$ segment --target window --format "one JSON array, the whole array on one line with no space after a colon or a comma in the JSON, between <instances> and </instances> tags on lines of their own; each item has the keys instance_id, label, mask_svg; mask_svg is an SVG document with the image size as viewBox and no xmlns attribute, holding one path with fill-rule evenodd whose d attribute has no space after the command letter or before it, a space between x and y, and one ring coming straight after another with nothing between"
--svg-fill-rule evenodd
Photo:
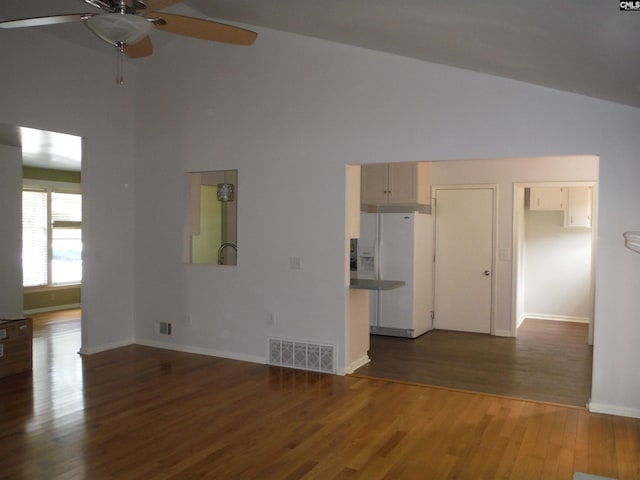
<instances>
[{"instance_id":1,"label":"window","mask_svg":"<svg viewBox=\"0 0 640 480\"><path fill-rule=\"evenodd\" d=\"M29 182L24 184L23 193L23 287L54 286L80 283L82 274L81 197L79 185L44 182Z\"/></svg>"}]
</instances>

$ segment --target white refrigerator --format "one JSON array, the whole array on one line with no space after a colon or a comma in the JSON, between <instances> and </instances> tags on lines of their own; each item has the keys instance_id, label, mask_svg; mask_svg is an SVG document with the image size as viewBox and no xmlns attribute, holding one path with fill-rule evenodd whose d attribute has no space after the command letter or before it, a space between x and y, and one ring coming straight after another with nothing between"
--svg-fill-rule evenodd
<instances>
[{"instance_id":1,"label":"white refrigerator","mask_svg":"<svg viewBox=\"0 0 640 480\"><path fill-rule=\"evenodd\" d=\"M399 280L406 282L404 286L391 290L371 291L371 304L370 333L375 334L414 338L432 329L433 293L433 224L432 215L413 212L411 213L361 213L361 233L358 243L358 254L357 277L368 279Z\"/></svg>"}]
</instances>

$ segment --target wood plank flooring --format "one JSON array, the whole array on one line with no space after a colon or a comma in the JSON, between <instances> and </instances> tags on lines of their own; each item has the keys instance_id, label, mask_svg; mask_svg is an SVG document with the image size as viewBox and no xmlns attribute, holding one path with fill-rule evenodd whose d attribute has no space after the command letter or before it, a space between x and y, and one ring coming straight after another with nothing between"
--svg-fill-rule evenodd
<instances>
[{"instance_id":1,"label":"wood plank flooring","mask_svg":"<svg viewBox=\"0 0 640 480\"><path fill-rule=\"evenodd\" d=\"M590 399L591 387L592 347L587 344L588 325L577 323L526 319L519 329L517 338L510 338L471 333L434 330L416 339L408 339L371 335L370 362L356 371L356 375L374 377L502 395L513 397L585 407Z\"/></svg>"},{"instance_id":2,"label":"wood plank flooring","mask_svg":"<svg viewBox=\"0 0 640 480\"><path fill-rule=\"evenodd\" d=\"M576 471L621 479L640 479L640 420L597 414L582 409L370 379L327 375L139 346L129 346L84 357L77 355L79 334L63 330L51 335L41 332L34 372L0 379L0 479L345 479L571 479Z\"/></svg>"}]
</instances>

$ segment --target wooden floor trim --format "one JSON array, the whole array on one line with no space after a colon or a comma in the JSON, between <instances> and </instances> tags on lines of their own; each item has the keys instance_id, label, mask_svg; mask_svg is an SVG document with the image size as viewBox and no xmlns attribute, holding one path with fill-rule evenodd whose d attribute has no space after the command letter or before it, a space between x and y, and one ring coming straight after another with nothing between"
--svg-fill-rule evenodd
<instances>
[{"instance_id":1,"label":"wooden floor trim","mask_svg":"<svg viewBox=\"0 0 640 480\"><path fill-rule=\"evenodd\" d=\"M588 411L587 405L583 407L575 405L570 405L561 403L517 397L512 396L495 394L450 387L441 386L395 379L382 378L360 374L353 373L348 375L349 376L375 381L392 382L411 386L442 390L453 392L469 394L509 400L529 402L544 405Z\"/></svg>"}]
</instances>

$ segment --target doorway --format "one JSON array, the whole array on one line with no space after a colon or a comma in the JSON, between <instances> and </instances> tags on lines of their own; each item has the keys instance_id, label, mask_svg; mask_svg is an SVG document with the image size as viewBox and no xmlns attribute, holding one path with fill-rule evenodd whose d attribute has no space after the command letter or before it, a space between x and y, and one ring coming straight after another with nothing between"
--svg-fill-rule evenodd
<instances>
[{"instance_id":1,"label":"doorway","mask_svg":"<svg viewBox=\"0 0 640 480\"><path fill-rule=\"evenodd\" d=\"M535 371L537 376L524 377L523 382L531 380L536 383L529 392L535 389L546 395L553 380L542 386L538 380L544 381L543 373L558 374L568 371L567 359L556 359L552 362L548 352L557 348L559 355L570 352L564 340L570 331L573 339L586 337L583 333L576 334L572 325L537 320L521 330L516 338L516 306L523 308L515 299L525 284L517 279L525 272L515 267L520 256L516 232L519 219L515 211L520 204L517 198L521 194L524 202L524 188L521 192L514 187L558 183L593 186L594 244L597 221L595 209L597 205L598 157L591 155L571 156L464 160L430 162L432 191L437 187L457 189L467 186L495 186L494 248L490 276L492 283L492 321L490 335L446 330L436 324L436 329L415 340L406 340L372 336L369 353L370 363L357 369L355 374L360 375L438 385L435 379L425 377L440 372L445 377L440 384L458 388L476 389L470 385L452 383L451 369L468 368L477 374L495 375L503 379L515 378L526 361L531 363L523 371ZM579 374L572 373L566 377L581 381L579 388L590 393L591 380L592 348L586 341L579 347L575 341L579 354L570 355ZM453 355L450 362L435 353L450 351L443 343L442 335L460 345L460 350L470 358L462 365L463 356ZM540 398L518 390L523 386L516 382L508 395L529 398ZM486 348L488 344L497 344L496 358L487 364ZM541 351L527 360L514 354ZM550 327L561 327L565 333L549 332ZM478 357L471 357L472 348L478 350ZM413 378L409 373L412 365L417 376ZM437 203L432 212L437 216ZM588 393L580 397L588 398Z\"/></svg>"},{"instance_id":2,"label":"doorway","mask_svg":"<svg viewBox=\"0 0 640 480\"><path fill-rule=\"evenodd\" d=\"M588 325L588 343L593 345L593 332L597 223L597 182L547 182L543 183L519 183L514 185L514 305L513 328L516 333L525 319L573 322Z\"/></svg>"},{"instance_id":3,"label":"doorway","mask_svg":"<svg viewBox=\"0 0 640 480\"><path fill-rule=\"evenodd\" d=\"M81 170L84 139L74 135L19 126L0 124L0 144L18 152L16 160L19 164L12 180L15 185L15 195L10 204L15 206L17 223L12 233L18 241L11 243L12 251L3 253L21 259L12 278L15 283L15 295L19 300L19 310L15 314L31 316L42 313L80 308L82 273L82 197Z\"/></svg>"}]
</instances>

